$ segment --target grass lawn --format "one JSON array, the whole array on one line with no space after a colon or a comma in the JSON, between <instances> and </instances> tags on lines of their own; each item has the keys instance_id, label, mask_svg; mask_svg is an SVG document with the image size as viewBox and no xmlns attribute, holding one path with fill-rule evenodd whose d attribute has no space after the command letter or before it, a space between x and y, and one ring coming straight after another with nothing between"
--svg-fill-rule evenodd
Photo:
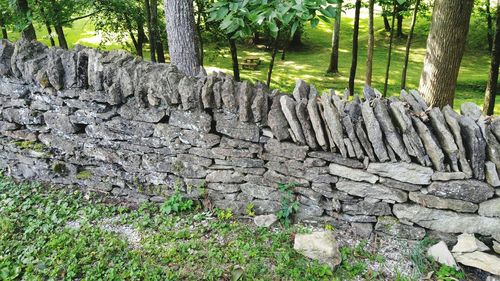
<instances>
[{"instance_id":1,"label":"grass lawn","mask_svg":"<svg viewBox=\"0 0 500 281\"><path fill-rule=\"evenodd\" d=\"M295 79L299 78L315 85L320 92L331 88L341 92L347 87L351 62L351 50L353 22L352 18L344 16L341 22L342 26L340 44L339 75L327 76L325 72L329 63L331 45L332 23L321 22L317 28L313 29L307 26L303 38L304 46L297 50L290 50L287 54L285 61L281 61L278 54L273 73L272 88L277 88L284 92L292 92L295 83ZM485 31L477 22L481 19L472 19L468 46L462 62L457 86L455 108L459 109L460 104L464 102L474 102L482 106L490 60L486 47ZM411 53L407 79L407 88L417 88L425 55L426 35L429 28L429 21L425 19L419 19L416 29ZM375 20L376 45L374 53L373 86L383 91L387 58L388 34L383 27L382 17L378 16ZM94 47L98 47L101 41L101 37L95 33L91 22L87 19L75 22L72 28L66 28L67 40L70 46L78 44ZM238 49L240 62L245 56L258 56L264 61L257 70L241 70L242 78L254 81L265 81L270 57L270 52L262 48L244 44L240 44ZM388 91L388 95L399 95L402 67L404 56L406 39L395 39L394 43ZM205 65L208 71L215 70L221 70L228 73L232 73L232 67L229 50L225 45L223 49L219 49L212 43L206 43L205 48ZM361 93L364 80L366 53L367 31L367 19L365 15L360 22L359 51L356 81L356 91ZM47 33L43 27L37 28L39 39L44 43L49 44ZM101 47L109 50L122 48L121 44L109 43ZM495 108L495 114L500 116L500 97ZM405 32L407 32L410 19L405 19ZM16 39L19 35L11 33L12 39ZM149 57L148 49L145 51L145 58Z\"/></svg>"}]
</instances>

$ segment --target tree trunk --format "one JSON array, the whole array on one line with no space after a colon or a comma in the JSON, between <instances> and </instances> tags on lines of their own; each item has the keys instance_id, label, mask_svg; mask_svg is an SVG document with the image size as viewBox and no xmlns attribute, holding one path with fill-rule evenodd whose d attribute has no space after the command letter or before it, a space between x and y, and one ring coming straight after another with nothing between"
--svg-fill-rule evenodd
<instances>
[{"instance_id":1,"label":"tree trunk","mask_svg":"<svg viewBox=\"0 0 500 281\"><path fill-rule=\"evenodd\" d=\"M137 23L138 27L138 48L137 50L141 57L145 56L144 55L143 52L144 54L143 48L144 50L144 45L147 41L146 35L142 21L138 21Z\"/></svg>"},{"instance_id":2,"label":"tree trunk","mask_svg":"<svg viewBox=\"0 0 500 281\"><path fill-rule=\"evenodd\" d=\"M384 12L383 17L384 27L386 31L387 32L391 31L391 27L387 16Z\"/></svg>"},{"instance_id":3,"label":"tree trunk","mask_svg":"<svg viewBox=\"0 0 500 281\"><path fill-rule=\"evenodd\" d=\"M372 77L373 63L374 41L374 0L370 0L369 3L369 16L368 37L367 56L366 65L365 84L369 86L373 85L372 84Z\"/></svg>"},{"instance_id":4,"label":"tree trunk","mask_svg":"<svg viewBox=\"0 0 500 281\"><path fill-rule=\"evenodd\" d=\"M269 88L270 86L272 73L274 65L275 58L279 48L278 47L278 43L279 33L278 35L274 41L272 55L268 71L267 79L266 84Z\"/></svg>"},{"instance_id":5,"label":"tree trunk","mask_svg":"<svg viewBox=\"0 0 500 281\"><path fill-rule=\"evenodd\" d=\"M427 42L426 53L423 70L421 75L419 89L430 106L441 107L448 105L453 105L457 80L460 66L464 51L467 34L474 0L436 0L434 4L433 15Z\"/></svg>"},{"instance_id":6,"label":"tree trunk","mask_svg":"<svg viewBox=\"0 0 500 281\"><path fill-rule=\"evenodd\" d=\"M301 40L302 36L301 27L298 27L293 36L291 41L290 41L289 45L294 47L298 47L302 46L302 42Z\"/></svg>"},{"instance_id":7,"label":"tree trunk","mask_svg":"<svg viewBox=\"0 0 500 281\"><path fill-rule=\"evenodd\" d=\"M238 59L237 52L237 48L235 40L230 38L229 41L231 54L233 70L233 74L235 81L240 81L240 76Z\"/></svg>"},{"instance_id":8,"label":"tree trunk","mask_svg":"<svg viewBox=\"0 0 500 281\"><path fill-rule=\"evenodd\" d=\"M195 24L193 6L192 0L164 0L165 16L166 14L168 42L171 63L177 66L182 71L189 75L194 76L198 74L200 67L200 57L199 40Z\"/></svg>"},{"instance_id":9,"label":"tree trunk","mask_svg":"<svg viewBox=\"0 0 500 281\"><path fill-rule=\"evenodd\" d=\"M340 30L342 3L342 1L338 1L337 8L337 12L334 24L334 28L332 36L332 50L331 52L329 68L328 67L327 73L339 73L338 64L339 50Z\"/></svg>"},{"instance_id":10,"label":"tree trunk","mask_svg":"<svg viewBox=\"0 0 500 281\"><path fill-rule=\"evenodd\" d=\"M55 47L56 46L55 41L52 35L52 29L49 23L47 22L45 23L49 38L51 46L51 47Z\"/></svg>"},{"instance_id":11,"label":"tree trunk","mask_svg":"<svg viewBox=\"0 0 500 281\"><path fill-rule=\"evenodd\" d=\"M148 0L144 0L144 4L146 12L146 17L147 25L149 36L150 54L150 58L152 62L156 62L156 39L155 30L153 29L153 25L155 25L153 21L153 17L152 17L150 1Z\"/></svg>"},{"instance_id":12,"label":"tree trunk","mask_svg":"<svg viewBox=\"0 0 500 281\"><path fill-rule=\"evenodd\" d=\"M387 95L388 83L390 67L391 62L392 50L392 46L394 34L394 27L397 10L397 5L395 0L394 2L393 13L391 25L391 29L389 43L388 54L388 58L386 67L386 71L384 85L383 97L386 97Z\"/></svg>"},{"instance_id":13,"label":"tree trunk","mask_svg":"<svg viewBox=\"0 0 500 281\"><path fill-rule=\"evenodd\" d=\"M28 40L28 41L35 40L37 39L35 30L31 20L27 17L29 10L28 1L26 0L17 0L17 2L18 8L20 12L27 21L29 21L26 27L22 32L22 38Z\"/></svg>"},{"instance_id":14,"label":"tree trunk","mask_svg":"<svg viewBox=\"0 0 500 281\"><path fill-rule=\"evenodd\" d=\"M252 43L255 45L257 45L258 44L260 40L260 36L258 32L257 31L253 33Z\"/></svg>"},{"instance_id":15,"label":"tree trunk","mask_svg":"<svg viewBox=\"0 0 500 281\"><path fill-rule=\"evenodd\" d=\"M156 39L154 43L155 44L155 48L157 55L157 61L160 63L165 63L165 56L160 32L158 26L158 5L157 0L150 0L151 10L151 16L152 28L154 31L155 39Z\"/></svg>"},{"instance_id":16,"label":"tree trunk","mask_svg":"<svg viewBox=\"0 0 500 281\"><path fill-rule=\"evenodd\" d=\"M483 107L483 111L485 115L493 115L494 111L496 94L497 92L498 81L500 60L500 3L497 3L496 16L496 28L492 50L491 55L491 61L489 73L489 78L487 84L484 103Z\"/></svg>"},{"instance_id":17,"label":"tree trunk","mask_svg":"<svg viewBox=\"0 0 500 281\"><path fill-rule=\"evenodd\" d=\"M0 27L2 31L2 38L8 40L8 35L4 20L2 15L0 13Z\"/></svg>"},{"instance_id":18,"label":"tree trunk","mask_svg":"<svg viewBox=\"0 0 500 281\"><path fill-rule=\"evenodd\" d=\"M359 24L360 10L361 4L361 0L356 0L355 7L355 11L354 28L353 33L352 54L352 60L350 73L349 80L349 89L350 95L354 95L354 85L356 73L357 64L358 48L358 44Z\"/></svg>"},{"instance_id":19,"label":"tree trunk","mask_svg":"<svg viewBox=\"0 0 500 281\"><path fill-rule=\"evenodd\" d=\"M398 38L402 38L404 37L403 30L403 22L404 18L401 12L400 8L397 8L397 36Z\"/></svg>"},{"instance_id":20,"label":"tree trunk","mask_svg":"<svg viewBox=\"0 0 500 281\"><path fill-rule=\"evenodd\" d=\"M416 0L414 9L409 33L406 44L405 56L402 73L401 88L402 89L406 89L406 85L407 71L409 59L411 45L412 37L413 39L414 30L418 13L419 6L420 2L420 0Z\"/></svg>"},{"instance_id":21,"label":"tree trunk","mask_svg":"<svg viewBox=\"0 0 500 281\"><path fill-rule=\"evenodd\" d=\"M488 31L487 36L488 42L489 52L492 52L493 42L493 22L490 7L490 0L486 0L486 12Z\"/></svg>"},{"instance_id":22,"label":"tree trunk","mask_svg":"<svg viewBox=\"0 0 500 281\"><path fill-rule=\"evenodd\" d=\"M68 46L66 38L64 32L63 27L59 25L56 25L55 28L58 37L59 45L60 47L64 49L68 49Z\"/></svg>"}]
</instances>

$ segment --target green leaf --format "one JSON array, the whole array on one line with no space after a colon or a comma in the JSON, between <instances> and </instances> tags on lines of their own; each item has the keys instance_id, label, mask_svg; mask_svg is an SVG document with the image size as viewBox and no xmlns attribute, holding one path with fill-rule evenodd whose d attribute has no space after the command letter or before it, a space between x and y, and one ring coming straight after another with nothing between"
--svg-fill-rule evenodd
<instances>
[{"instance_id":1,"label":"green leaf","mask_svg":"<svg viewBox=\"0 0 500 281\"><path fill-rule=\"evenodd\" d=\"M311 20L311 24L312 28L316 28L319 23L319 19L318 18L314 18Z\"/></svg>"},{"instance_id":2,"label":"green leaf","mask_svg":"<svg viewBox=\"0 0 500 281\"><path fill-rule=\"evenodd\" d=\"M275 38L277 37L279 30L279 29L275 22L274 21L270 21L269 23L268 21L268 25L269 31L270 31L272 36Z\"/></svg>"},{"instance_id":3,"label":"green leaf","mask_svg":"<svg viewBox=\"0 0 500 281\"><path fill-rule=\"evenodd\" d=\"M298 27L298 22L294 22L291 28L291 32L290 37L293 37Z\"/></svg>"}]
</instances>

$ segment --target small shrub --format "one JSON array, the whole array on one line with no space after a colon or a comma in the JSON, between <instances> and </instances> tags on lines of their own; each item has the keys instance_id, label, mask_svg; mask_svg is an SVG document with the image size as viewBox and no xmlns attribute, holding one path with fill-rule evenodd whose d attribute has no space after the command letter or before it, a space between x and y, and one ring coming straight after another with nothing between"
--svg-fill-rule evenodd
<instances>
[{"instance_id":1,"label":"small shrub","mask_svg":"<svg viewBox=\"0 0 500 281\"><path fill-rule=\"evenodd\" d=\"M224 221L230 220L233 216L232 210L228 208L229 209L216 209L216 214L218 219Z\"/></svg>"},{"instance_id":2,"label":"small shrub","mask_svg":"<svg viewBox=\"0 0 500 281\"><path fill-rule=\"evenodd\" d=\"M279 184L279 188L282 193L281 204L281 208L277 215L278 219L287 227L289 226L294 214L299 210L299 202L295 200L292 190L297 184L293 183L289 184Z\"/></svg>"},{"instance_id":3,"label":"small shrub","mask_svg":"<svg viewBox=\"0 0 500 281\"><path fill-rule=\"evenodd\" d=\"M255 205L252 203L248 203L250 204L246 205L245 210L245 214L250 217L254 217L256 215L254 209Z\"/></svg>"},{"instance_id":4,"label":"small shrub","mask_svg":"<svg viewBox=\"0 0 500 281\"><path fill-rule=\"evenodd\" d=\"M441 265L441 266L437 272L436 271L436 276L437 280L448 281L463 280L465 279L465 275L463 271L456 270L455 268L445 265Z\"/></svg>"},{"instance_id":5,"label":"small shrub","mask_svg":"<svg viewBox=\"0 0 500 281\"><path fill-rule=\"evenodd\" d=\"M174 213L179 213L191 210L193 209L194 205L193 201L189 199L183 198L179 191L177 190L174 194L165 201L160 208L160 211L164 214L168 215Z\"/></svg>"}]
</instances>

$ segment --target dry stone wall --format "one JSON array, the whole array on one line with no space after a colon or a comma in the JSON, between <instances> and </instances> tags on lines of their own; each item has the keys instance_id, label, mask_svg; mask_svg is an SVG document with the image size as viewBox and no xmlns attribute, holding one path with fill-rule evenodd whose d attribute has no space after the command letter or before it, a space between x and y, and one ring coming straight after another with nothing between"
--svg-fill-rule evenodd
<instances>
[{"instance_id":1,"label":"dry stone wall","mask_svg":"<svg viewBox=\"0 0 500 281\"><path fill-rule=\"evenodd\" d=\"M451 108L429 108L416 91L402 91L400 98L383 99L377 90L365 87L363 100L356 95L351 101L333 91L319 95L315 87L299 80L292 95L271 91L261 84L241 83L222 73L189 77L182 74L174 66L144 62L124 52L105 52L79 47L69 51L47 47L39 43L20 41L15 44L2 40L0 51L0 168L14 178L78 186L137 202L161 202L178 187L187 197L204 197L218 208L230 208L241 214L250 203L257 214L278 212L282 204L278 183L296 183L293 191L300 204L297 219L329 222L344 221L370 228L382 233L420 240L427 231L455 233L465 232L491 236L500 242L500 119L483 116L475 104L465 103L459 115Z\"/></svg>"}]
</instances>

